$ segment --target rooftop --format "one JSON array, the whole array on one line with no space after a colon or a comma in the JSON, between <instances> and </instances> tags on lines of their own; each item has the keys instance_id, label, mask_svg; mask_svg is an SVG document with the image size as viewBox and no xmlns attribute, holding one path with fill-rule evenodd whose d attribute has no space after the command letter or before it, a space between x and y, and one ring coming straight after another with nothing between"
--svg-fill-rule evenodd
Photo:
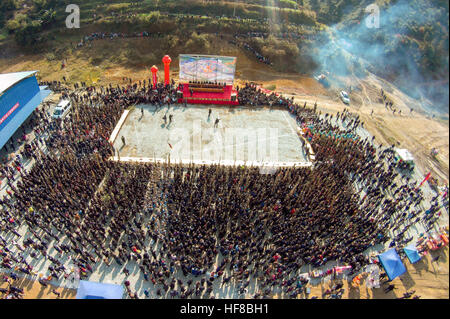
<instances>
[{"instance_id":1,"label":"rooftop","mask_svg":"<svg viewBox=\"0 0 450 319\"><path fill-rule=\"evenodd\" d=\"M20 72L10 73L0 74L0 94L1 94L17 83L26 78L37 73L39 71L23 71L25 72Z\"/></svg>"}]
</instances>

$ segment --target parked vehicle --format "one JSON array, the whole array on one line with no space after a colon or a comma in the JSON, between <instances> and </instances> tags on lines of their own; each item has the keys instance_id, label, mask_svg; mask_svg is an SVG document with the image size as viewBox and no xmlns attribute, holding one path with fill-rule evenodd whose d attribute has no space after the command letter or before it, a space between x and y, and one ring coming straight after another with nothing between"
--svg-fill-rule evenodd
<instances>
[{"instance_id":1,"label":"parked vehicle","mask_svg":"<svg viewBox=\"0 0 450 319\"><path fill-rule=\"evenodd\" d=\"M343 103L349 105L350 103L350 99L347 92L345 91L341 91L339 94L340 97Z\"/></svg>"},{"instance_id":2,"label":"parked vehicle","mask_svg":"<svg viewBox=\"0 0 450 319\"><path fill-rule=\"evenodd\" d=\"M71 105L72 107L70 100L61 100L55 108L54 112L52 116L54 118L62 118L66 116L70 111Z\"/></svg>"},{"instance_id":3,"label":"parked vehicle","mask_svg":"<svg viewBox=\"0 0 450 319\"><path fill-rule=\"evenodd\" d=\"M395 149L394 156L394 160L400 168L406 170L413 171L415 166L414 158L410 152L406 149Z\"/></svg>"},{"instance_id":4,"label":"parked vehicle","mask_svg":"<svg viewBox=\"0 0 450 319\"><path fill-rule=\"evenodd\" d=\"M314 76L315 79L325 87L328 88L330 85L327 78L325 74L321 74L317 76Z\"/></svg>"}]
</instances>

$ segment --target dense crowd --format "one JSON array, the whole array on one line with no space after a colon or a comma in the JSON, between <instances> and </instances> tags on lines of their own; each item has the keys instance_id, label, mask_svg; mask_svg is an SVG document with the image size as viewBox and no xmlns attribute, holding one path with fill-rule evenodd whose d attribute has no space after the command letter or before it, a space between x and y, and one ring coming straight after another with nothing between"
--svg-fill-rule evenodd
<instances>
[{"instance_id":1,"label":"dense crowd","mask_svg":"<svg viewBox=\"0 0 450 319\"><path fill-rule=\"evenodd\" d=\"M250 83L246 83L245 87L239 87L237 91L238 91L238 100L240 105L255 106L279 106L287 108L293 104L293 98L289 99L278 95L274 92L270 94L266 94L259 88L254 84Z\"/></svg>"},{"instance_id":2,"label":"dense crowd","mask_svg":"<svg viewBox=\"0 0 450 319\"><path fill-rule=\"evenodd\" d=\"M160 32L152 33L145 31L142 32L125 33L121 32L94 32L88 35L84 36L81 40L76 46L78 48L83 47L90 44L91 42L99 40L110 40L130 38L137 38L154 37L152 38L159 37L163 36Z\"/></svg>"},{"instance_id":3,"label":"dense crowd","mask_svg":"<svg viewBox=\"0 0 450 319\"><path fill-rule=\"evenodd\" d=\"M272 65L272 63L269 58L265 57L255 49L251 47L248 43L245 42L241 42L243 43L233 40L229 40L229 43L243 48L250 52L257 58L259 62L264 63L270 65Z\"/></svg>"},{"instance_id":4,"label":"dense crowd","mask_svg":"<svg viewBox=\"0 0 450 319\"><path fill-rule=\"evenodd\" d=\"M48 105L44 104L42 108L34 111L32 115L4 146L2 153L6 154L1 158L0 171L0 180L6 179L11 182L15 180L18 175L21 175L25 163L35 157L35 154L45 138L45 131L52 126L48 118L47 109L48 111ZM31 138L33 134L35 138Z\"/></svg>"},{"instance_id":5,"label":"dense crowd","mask_svg":"<svg viewBox=\"0 0 450 319\"><path fill-rule=\"evenodd\" d=\"M301 39L305 40L306 39L310 39L308 40L315 39L313 35L306 34L302 34L297 32L287 32L273 33L258 31L250 31L248 32L242 33L238 33L234 34L234 38L238 39L239 38L243 39L250 38L261 38L265 39L270 36L269 35L277 38L284 39Z\"/></svg>"},{"instance_id":6,"label":"dense crowd","mask_svg":"<svg viewBox=\"0 0 450 319\"><path fill-rule=\"evenodd\" d=\"M0 238L1 268L33 276L35 261L41 258L51 261L46 277L39 280L42 285L71 276L71 272L65 264L66 256L79 268L81 278L87 277L102 264L118 267L128 276L130 265L137 264L146 284L145 297L153 290L157 296L187 298L210 297L225 285L234 285L240 294L246 294L252 282L257 282L257 291L252 298L269 297L276 291L296 298L308 280L299 277L299 270L304 264L319 267L332 260L351 265L355 273L370 261L362 252L373 245L391 240L398 244L405 242L408 228L420 221L426 222L431 228L439 215L439 198L435 196L430 207L424 212L423 194L416 183L399 175L392 159L392 147L375 146L373 140L357 138L354 132L364 123L347 111L333 115L319 115L315 108L295 104L293 99L264 94L250 83L239 89L238 99L242 105L268 105L284 107L295 117L316 154L314 168L283 168L272 174L261 174L257 168L222 166L187 166L163 164L132 164L107 160L115 151L108 139L124 109L136 104L147 103L161 106L175 101L176 86L159 84L155 90L147 80L125 86L88 87L75 91L65 91L64 96L73 100L73 110L66 119L53 121L46 140L41 141L47 151L34 153L35 165L14 184L14 180L8 180L9 194L1 199L1 234ZM130 298L139 298L127 279L124 283ZM18 232L21 226L28 227L25 233Z\"/></svg>"}]
</instances>

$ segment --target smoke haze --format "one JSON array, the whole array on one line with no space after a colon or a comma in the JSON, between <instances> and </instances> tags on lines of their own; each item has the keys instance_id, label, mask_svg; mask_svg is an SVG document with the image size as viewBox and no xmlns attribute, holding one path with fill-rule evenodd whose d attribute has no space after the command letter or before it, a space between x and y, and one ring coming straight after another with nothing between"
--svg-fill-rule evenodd
<instances>
[{"instance_id":1,"label":"smoke haze","mask_svg":"<svg viewBox=\"0 0 450 319\"><path fill-rule=\"evenodd\" d=\"M440 113L448 113L449 103L448 73L449 69L448 42L448 6L440 6L442 1L427 1L423 0L407 1L403 0L387 6L380 6L379 28L371 28L366 24L369 14L364 12L364 5L370 5L368 1L355 12L350 5L346 9L347 15L343 22L336 24L320 34L315 44L312 56L319 67L318 71L328 71L333 75L345 76L353 74L357 76L364 76L366 70L387 79L411 96L418 99L424 97L432 101L432 105L424 106Z\"/></svg>"}]
</instances>

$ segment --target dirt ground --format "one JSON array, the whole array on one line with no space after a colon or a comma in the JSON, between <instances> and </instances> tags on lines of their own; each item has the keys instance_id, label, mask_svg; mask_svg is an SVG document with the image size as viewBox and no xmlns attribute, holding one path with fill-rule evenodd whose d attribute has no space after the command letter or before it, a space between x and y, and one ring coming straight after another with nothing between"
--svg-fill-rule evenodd
<instances>
[{"instance_id":1,"label":"dirt ground","mask_svg":"<svg viewBox=\"0 0 450 319\"><path fill-rule=\"evenodd\" d=\"M13 284L13 286L24 289L24 299L75 299L77 291L75 289L61 288L52 285L48 285L47 287L42 286L38 281L31 280L26 278L18 278ZM8 288L8 283L2 282L0 284L0 288ZM60 293L59 297L52 292L54 288ZM5 297L1 295L0 296Z\"/></svg>"},{"instance_id":2,"label":"dirt ground","mask_svg":"<svg viewBox=\"0 0 450 319\"><path fill-rule=\"evenodd\" d=\"M431 172L432 176L438 180L440 185L448 184L449 178L449 124L448 120L430 116L421 110L418 102L410 98L400 91L374 75L371 74L364 79L354 80L353 84L357 83L359 90L355 89L350 94L351 101L358 101L347 106L340 101L337 95L325 90L316 80L298 78L298 89L292 90L292 80L278 80L270 83L278 85L276 91L284 93L288 96L293 96L300 105L307 101L307 106L311 107L316 101L318 105L318 110L324 113L335 114L346 109L355 114L360 115L365 127L375 138L376 142L386 145L394 144L398 147L408 149L415 158L417 167L425 174ZM387 95L394 103L396 113L386 109L381 99L381 87L385 90ZM439 153L434 159L430 153L432 148L438 149ZM410 113L410 108L415 109ZM401 110L401 115L397 112Z\"/></svg>"}]
</instances>

